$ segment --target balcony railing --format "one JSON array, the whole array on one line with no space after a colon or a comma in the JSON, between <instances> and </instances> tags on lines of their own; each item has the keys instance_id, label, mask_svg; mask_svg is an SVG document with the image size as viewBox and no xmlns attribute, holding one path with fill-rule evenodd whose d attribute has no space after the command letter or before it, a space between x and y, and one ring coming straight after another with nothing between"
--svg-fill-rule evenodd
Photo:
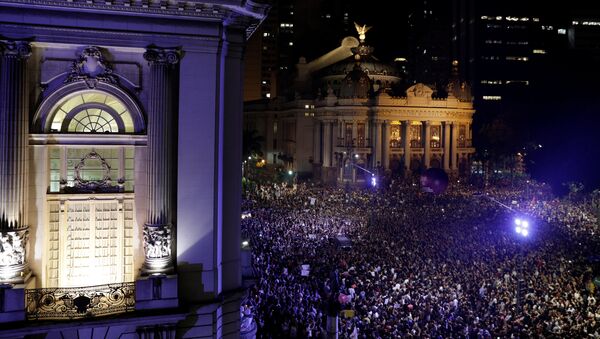
<instances>
[{"instance_id":1,"label":"balcony railing","mask_svg":"<svg viewBox=\"0 0 600 339\"><path fill-rule=\"evenodd\" d=\"M30 320L46 320L75 319L95 317L135 311L135 283L125 283L91 286L86 287L27 289L26 292L27 318Z\"/></svg>"},{"instance_id":2,"label":"balcony railing","mask_svg":"<svg viewBox=\"0 0 600 339\"><path fill-rule=\"evenodd\" d=\"M468 148L472 147L472 141L473 140L469 139L458 140L457 146L460 148Z\"/></svg>"}]
</instances>

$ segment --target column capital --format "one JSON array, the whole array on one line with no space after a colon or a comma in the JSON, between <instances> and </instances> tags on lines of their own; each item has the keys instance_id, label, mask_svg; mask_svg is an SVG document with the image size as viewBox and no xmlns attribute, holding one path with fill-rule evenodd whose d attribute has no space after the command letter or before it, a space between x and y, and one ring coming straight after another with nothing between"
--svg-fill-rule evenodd
<instances>
[{"instance_id":1,"label":"column capital","mask_svg":"<svg viewBox=\"0 0 600 339\"><path fill-rule=\"evenodd\" d=\"M180 60L182 56L182 52L180 48L161 48L153 46L147 48L147 49L143 56L150 64L165 64L172 65L177 64Z\"/></svg>"},{"instance_id":2,"label":"column capital","mask_svg":"<svg viewBox=\"0 0 600 339\"><path fill-rule=\"evenodd\" d=\"M30 42L26 41L12 40L0 40L0 56L10 58L26 59L30 56L32 52Z\"/></svg>"}]
</instances>

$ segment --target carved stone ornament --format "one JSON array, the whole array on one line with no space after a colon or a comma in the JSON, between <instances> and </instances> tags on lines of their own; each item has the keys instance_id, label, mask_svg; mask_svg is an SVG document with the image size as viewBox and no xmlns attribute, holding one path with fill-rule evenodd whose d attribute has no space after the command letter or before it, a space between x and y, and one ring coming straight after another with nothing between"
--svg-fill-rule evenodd
<instances>
[{"instance_id":1,"label":"carved stone ornament","mask_svg":"<svg viewBox=\"0 0 600 339\"><path fill-rule=\"evenodd\" d=\"M11 58L25 59L29 57L32 51L30 43L26 41L14 41L0 40L0 56Z\"/></svg>"},{"instance_id":2,"label":"carved stone ornament","mask_svg":"<svg viewBox=\"0 0 600 339\"><path fill-rule=\"evenodd\" d=\"M82 51L78 60L74 61L71 68L71 72L65 82L84 81L91 90L96 87L99 81L116 84L118 79L112 74L113 72L112 67L105 60L100 49L94 46L91 46L86 48Z\"/></svg>"},{"instance_id":3,"label":"carved stone ornament","mask_svg":"<svg viewBox=\"0 0 600 339\"><path fill-rule=\"evenodd\" d=\"M149 47L144 54L144 58L150 63L165 64L172 65L176 64L180 61L181 57L181 50L177 48L165 48Z\"/></svg>"},{"instance_id":4,"label":"carved stone ornament","mask_svg":"<svg viewBox=\"0 0 600 339\"><path fill-rule=\"evenodd\" d=\"M27 228L23 229L7 231L4 230L0 231L0 282L19 282L28 271L28 265L26 261L27 255L27 246L29 233Z\"/></svg>"},{"instance_id":5,"label":"carved stone ornament","mask_svg":"<svg viewBox=\"0 0 600 339\"><path fill-rule=\"evenodd\" d=\"M17 231L0 232L0 266L20 265L25 263L26 255L26 245L28 238L28 230L19 230Z\"/></svg>"},{"instance_id":6,"label":"carved stone ornament","mask_svg":"<svg viewBox=\"0 0 600 339\"><path fill-rule=\"evenodd\" d=\"M170 258L171 254L171 229L169 225L151 226L153 225L145 225L143 231L144 246L146 258L151 259Z\"/></svg>"},{"instance_id":7,"label":"carved stone ornament","mask_svg":"<svg viewBox=\"0 0 600 339\"><path fill-rule=\"evenodd\" d=\"M99 188L112 185L111 184L110 172L111 168L107 161L94 150L93 150L80 160L80 161L74 168L75 175L74 179L75 187L84 189L94 191ZM85 161L91 159L101 160L100 161L104 170L103 178L99 180L86 180L81 177L81 172L85 166Z\"/></svg>"},{"instance_id":8,"label":"carved stone ornament","mask_svg":"<svg viewBox=\"0 0 600 339\"><path fill-rule=\"evenodd\" d=\"M407 97L420 97L431 98L432 94L433 94L433 90L427 86L421 83L417 83L406 90Z\"/></svg>"}]
</instances>

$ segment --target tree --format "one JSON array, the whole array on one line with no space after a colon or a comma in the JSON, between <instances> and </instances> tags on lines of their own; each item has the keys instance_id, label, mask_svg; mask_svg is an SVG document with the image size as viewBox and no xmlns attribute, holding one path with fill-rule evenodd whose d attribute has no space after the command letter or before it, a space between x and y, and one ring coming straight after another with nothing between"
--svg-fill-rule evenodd
<instances>
[{"instance_id":1,"label":"tree","mask_svg":"<svg viewBox=\"0 0 600 339\"><path fill-rule=\"evenodd\" d=\"M248 157L257 156L263 156L262 148L262 144L264 141L264 137L258 135L258 131L255 129L251 130L243 130L243 160L247 159Z\"/></svg>"}]
</instances>

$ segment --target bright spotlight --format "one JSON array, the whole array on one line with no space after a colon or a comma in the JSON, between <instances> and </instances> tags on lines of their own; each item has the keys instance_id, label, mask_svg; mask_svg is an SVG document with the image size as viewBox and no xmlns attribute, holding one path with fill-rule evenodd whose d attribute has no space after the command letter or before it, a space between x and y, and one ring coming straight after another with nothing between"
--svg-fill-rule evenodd
<instances>
[{"instance_id":1,"label":"bright spotlight","mask_svg":"<svg viewBox=\"0 0 600 339\"><path fill-rule=\"evenodd\" d=\"M359 158L359 154L355 154L355 158L359 159L357 158Z\"/></svg>"},{"instance_id":2,"label":"bright spotlight","mask_svg":"<svg viewBox=\"0 0 600 339\"><path fill-rule=\"evenodd\" d=\"M521 234L523 230L520 226L517 226L515 229L516 233Z\"/></svg>"},{"instance_id":3,"label":"bright spotlight","mask_svg":"<svg viewBox=\"0 0 600 339\"><path fill-rule=\"evenodd\" d=\"M242 245L243 247L247 247L249 244L249 242L247 240L243 240L245 241L242 241Z\"/></svg>"},{"instance_id":4,"label":"bright spotlight","mask_svg":"<svg viewBox=\"0 0 600 339\"><path fill-rule=\"evenodd\" d=\"M514 223L518 226L520 226L522 222L522 220L518 218L517 217L514 221Z\"/></svg>"},{"instance_id":5,"label":"bright spotlight","mask_svg":"<svg viewBox=\"0 0 600 339\"><path fill-rule=\"evenodd\" d=\"M525 220L522 221L522 225L524 228L528 228L529 226L529 222Z\"/></svg>"},{"instance_id":6,"label":"bright spotlight","mask_svg":"<svg viewBox=\"0 0 600 339\"><path fill-rule=\"evenodd\" d=\"M377 180L375 176L372 176L371 179L371 184L374 188L377 184Z\"/></svg>"},{"instance_id":7,"label":"bright spotlight","mask_svg":"<svg viewBox=\"0 0 600 339\"><path fill-rule=\"evenodd\" d=\"M521 233L522 235L526 237L527 235L528 237L528 231L527 229L523 229Z\"/></svg>"},{"instance_id":8,"label":"bright spotlight","mask_svg":"<svg viewBox=\"0 0 600 339\"><path fill-rule=\"evenodd\" d=\"M292 175L293 173L292 169L291 171L290 169L288 172L289 175Z\"/></svg>"}]
</instances>

